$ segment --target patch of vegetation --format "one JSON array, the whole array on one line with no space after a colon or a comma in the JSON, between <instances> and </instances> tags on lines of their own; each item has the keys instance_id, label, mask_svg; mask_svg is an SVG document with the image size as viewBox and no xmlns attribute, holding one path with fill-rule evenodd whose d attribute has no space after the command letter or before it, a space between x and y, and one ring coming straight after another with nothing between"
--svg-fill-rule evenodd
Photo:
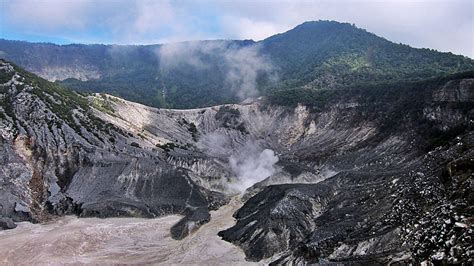
<instances>
[{"instance_id":1,"label":"patch of vegetation","mask_svg":"<svg viewBox=\"0 0 474 266\"><path fill-rule=\"evenodd\" d=\"M451 80L458 81L464 78L474 78L474 71L439 77L421 81L411 82L400 82L388 84L382 84L367 86L363 88L354 88L349 93L359 95L359 101L364 107L364 116L368 119L381 122L379 138L394 131L401 132L405 132L410 130L414 130L418 133L419 141L423 143L426 150L430 150L436 147L444 145L450 142L455 136L460 135L472 130L472 124L467 121L461 122L445 130L441 130L441 125L436 122L427 119L424 113L426 107L433 109L439 108L444 109L453 109L469 118L472 110L472 103L464 102L457 102L453 103L445 102L432 102L432 94L434 90L439 88L447 82Z\"/></svg>"},{"instance_id":2,"label":"patch of vegetation","mask_svg":"<svg viewBox=\"0 0 474 266\"><path fill-rule=\"evenodd\" d=\"M190 123L188 127L188 130L191 134L194 141L195 141L199 140L197 139L198 135L198 130L195 124L194 123Z\"/></svg>"},{"instance_id":3,"label":"patch of vegetation","mask_svg":"<svg viewBox=\"0 0 474 266\"><path fill-rule=\"evenodd\" d=\"M156 147L163 149L166 152L168 152L172 150L176 147L178 146L175 143L171 142L168 143L162 144L156 144Z\"/></svg>"},{"instance_id":4,"label":"patch of vegetation","mask_svg":"<svg viewBox=\"0 0 474 266\"><path fill-rule=\"evenodd\" d=\"M156 144L156 147L162 149L167 153L175 149L176 148L187 150L188 150L190 146L188 145L181 145L171 142L167 142L169 143L161 144Z\"/></svg>"},{"instance_id":5,"label":"patch of vegetation","mask_svg":"<svg viewBox=\"0 0 474 266\"><path fill-rule=\"evenodd\" d=\"M184 127L186 127L191 134L192 137L194 141L197 141L198 139L198 133L199 133L197 128L195 124L192 121L191 123L189 122L184 118L180 119L182 120L178 120L178 124Z\"/></svg>"},{"instance_id":6,"label":"patch of vegetation","mask_svg":"<svg viewBox=\"0 0 474 266\"><path fill-rule=\"evenodd\" d=\"M215 115L215 119L218 120L230 118L239 118L241 114L240 115L240 111L229 106L221 106L218 111Z\"/></svg>"},{"instance_id":7,"label":"patch of vegetation","mask_svg":"<svg viewBox=\"0 0 474 266\"><path fill-rule=\"evenodd\" d=\"M239 131L244 134L248 134L248 131L247 131L243 122L239 122L239 119L241 115L240 111L229 106L222 106L218 111L215 116L216 120L220 121L220 126L231 129L234 129Z\"/></svg>"},{"instance_id":8,"label":"patch of vegetation","mask_svg":"<svg viewBox=\"0 0 474 266\"><path fill-rule=\"evenodd\" d=\"M239 131L243 134L249 134L249 133L245 127L244 123L243 122L239 124L235 129Z\"/></svg>"},{"instance_id":9,"label":"patch of vegetation","mask_svg":"<svg viewBox=\"0 0 474 266\"><path fill-rule=\"evenodd\" d=\"M6 95L4 96L0 102L0 106L2 106L4 113L10 117L14 120L16 120L16 117L13 109L12 102L11 98ZM1 89L1 85L0 87Z\"/></svg>"},{"instance_id":10,"label":"patch of vegetation","mask_svg":"<svg viewBox=\"0 0 474 266\"><path fill-rule=\"evenodd\" d=\"M103 141L96 131L101 131L107 134L110 134L115 131L121 134L125 134L121 129L112 124L105 122L94 115L91 111L88 100L85 96L63 87L56 83L52 83L24 70L21 68L12 64L17 73L24 78L24 82L33 87L31 93L41 99L53 113L57 116L59 120L51 121L51 127L53 122L57 127L61 127L60 120L64 121L80 135L82 135L81 130L81 125L95 135L99 140ZM15 116L12 105L14 94L4 97L0 104L4 109L6 114L15 119ZM107 104L101 104L101 111L112 112L107 108ZM75 116L74 110L80 111L85 117ZM0 91L8 89L3 86L0 86ZM100 98L104 101L105 94Z\"/></svg>"},{"instance_id":11,"label":"patch of vegetation","mask_svg":"<svg viewBox=\"0 0 474 266\"><path fill-rule=\"evenodd\" d=\"M30 92L41 99L52 111L55 114L73 128L79 131L79 126L75 123L73 111L75 109L80 109L86 112L89 110L89 105L87 99L76 93L57 84L48 81L39 77L16 66L15 65L15 70L22 76L25 78L25 82L36 88Z\"/></svg>"},{"instance_id":12,"label":"patch of vegetation","mask_svg":"<svg viewBox=\"0 0 474 266\"><path fill-rule=\"evenodd\" d=\"M0 84L3 84L9 81L10 81L14 74L14 72L10 72L8 73L5 71L0 71Z\"/></svg>"},{"instance_id":13,"label":"patch of vegetation","mask_svg":"<svg viewBox=\"0 0 474 266\"><path fill-rule=\"evenodd\" d=\"M117 101L117 100L102 93L101 92L100 97L93 97L91 101L91 105L95 108L100 111L108 114L112 116L115 116L115 110L111 102L112 100Z\"/></svg>"}]
</instances>

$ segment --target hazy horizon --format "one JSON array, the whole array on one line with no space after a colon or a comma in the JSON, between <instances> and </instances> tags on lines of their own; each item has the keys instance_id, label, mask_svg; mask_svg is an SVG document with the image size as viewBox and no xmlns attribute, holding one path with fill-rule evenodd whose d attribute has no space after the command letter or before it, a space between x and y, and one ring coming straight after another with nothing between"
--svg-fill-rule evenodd
<instances>
[{"instance_id":1,"label":"hazy horizon","mask_svg":"<svg viewBox=\"0 0 474 266\"><path fill-rule=\"evenodd\" d=\"M50 0L37 1L33 0L3 0L0 4L0 39L34 42L46 42L60 45L67 44L140 45L162 44L202 40L251 40L258 41L279 33L285 32L306 21L329 20L350 23L396 43L403 43L416 48L426 48L474 57L473 26L473 2L468 0L443 1L433 0L409 1L388 1L382 2L374 0L315 1L198 1L190 3L183 1L155 1L141 0L137 1L107 0L103 1L77 0L66 1Z\"/></svg>"}]
</instances>

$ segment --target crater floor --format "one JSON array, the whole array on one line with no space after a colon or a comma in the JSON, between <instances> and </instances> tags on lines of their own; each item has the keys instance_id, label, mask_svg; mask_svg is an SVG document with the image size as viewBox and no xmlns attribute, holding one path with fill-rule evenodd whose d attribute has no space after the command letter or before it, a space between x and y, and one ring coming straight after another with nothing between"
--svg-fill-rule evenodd
<instances>
[{"instance_id":1,"label":"crater floor","mask_svg":"<svg viewBox=\"0 0 474 266\"><path fill-rule=\"evenodd\" d=\"M20 222L15 230L0 231L0 264L33 264L95 263L174 264L230 264L235 265L252 263L245 260L245 256L239 247L220 239L216 233L233 225L232 213L242 205L238 199L233 199L229 204L211 212L211 221L201 227L191 235L180 241L172 239L170 235L170 228L183 217L175 215L155 219L133 218L78 218L74 216L66 216L45 224L34 224L27 222Z\"/></svg>"}]
</instances>

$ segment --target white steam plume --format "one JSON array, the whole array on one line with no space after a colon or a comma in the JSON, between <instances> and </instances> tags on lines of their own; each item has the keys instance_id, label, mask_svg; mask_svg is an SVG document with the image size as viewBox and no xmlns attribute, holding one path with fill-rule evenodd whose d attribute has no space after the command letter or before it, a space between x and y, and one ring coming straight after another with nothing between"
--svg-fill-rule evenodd
<instances>
[{"instance_id":1,"label":"white steam plume","mask_svg":"<svg viewBox=\"0 0 474 266\"><path fill-rule=\"evenodd\" d=\"M163 70L171 70L179 67L183 64L189 65L198 69L202 69L210 67L209 62L204 61L201 55L208 55L213 54L222 53L223 45L219 41L213 42L205 41L185 42L165 44L158 48L155 52L160 60L160 68Z\"/></svg>"},{"instance_id":2,"label":"white steam plume","mask_svg":"<svg viewBox=\"0 0 474 266\"><path fill-rule=\"evenodd\" d=\"M164 45L157 49L156 52L160 59L160 69L170 71L184 64L200 69L205 69L210 67L212 63L217 63L224 72L225 86L234 91L241 100L251 97L258 97L257 82L258 75L266 73L273 83L277 78L275 68L267 58L261 54L260 45L253 45L240 47L232 44L228 41L201 41L199 42L184 42ZM209 58L214 58L214 60L209 61Z\"/></svg>"},{"instance_id":3,"label":"white steam plume","mask_svg":"<svg viewBox=\"0 0 474 266\"><path fill-rule=\"evenodd\" d=\"M223 134L219 134L218 132L212 132L202 136L198 141L197 146L201 149L205 150L210 156L217 157L227 157L231 155L233 150L232 143L229 137Z\"/></svg>"},{"instance_id":4,"label":"white steam plume","mask_svg":"<svg viewBox=\"0 0 474 266\"><path fill-rule=\"evenodd\" d=\"M242 193L248 188L274 174L276 170L275 164L280 160L273 150L268 149L264 149L259 146L258 142L250 140L243 145L232 141L229 136L216 132L212 132L202 137L198 143L199 148L206 151L211 156L228 159L229 169L232 175L230 182L223 184L231 193ZM238 148L234 146L239 145Z\"/></svg>"},{"instance_id":5,"label":"white steam plume","mask_svg":"<svg viewBox=\"0 0 474 266\"><path fill-rule=\"evenodd\" d=\"M263 72L272 73L273 67L270 62L260 55L260 51L259 46L253 45L255 46L246 47L230 51L225 54L226 61L228 62L229 70L226 76L226 80L232 90L236 91L237 95L240 99L252 98L258 96L257 81L258 74Z\"/></svg>"},{"instance_id":6,"label":"white steam plume","mask_svg":"<svg viewBox=\"0 0 474 266\"><path fill-rule=\"evenodd\" d=\"M279 159L272 149L260 149L256 144L248 142L239 152L230 156L229 162L232 172L235 176L236 180L228 184L229 190L242 193L248 188L272 175L276 171L275 166Z\"/></svg>"}]
</instances>

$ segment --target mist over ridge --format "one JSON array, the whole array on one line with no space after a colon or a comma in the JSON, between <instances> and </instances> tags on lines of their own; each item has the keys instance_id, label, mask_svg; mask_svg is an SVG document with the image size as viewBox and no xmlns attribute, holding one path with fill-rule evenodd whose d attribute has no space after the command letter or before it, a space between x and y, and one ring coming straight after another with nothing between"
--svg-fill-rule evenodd
<instances>
[{"instance_id":1,"label":"mist over ridge","mask_svg":"<svg viewBox=\"0 0 474 266\"><path fill-rule=\"evenodd\" d=\"M104 92L155 107L184 109L230 103L237 103L249 97L266 96L286 90L301 88L313 90L338 90L366 83L381 82L397 82L401 80L417 80L469 70L474 66L473 60L466 57L424 49L416 49L405 45L393 43L348 23L341 23L333 21L314 21L304 23L286 32L272 36L261 41L239 40L196 41L140 46L102 45L58 45L0 40L0 51L5 58L47 79L56 81L70 88L84 92ZM29 54L38 55L33 58Z\"/></svg>"}]
</instances>

